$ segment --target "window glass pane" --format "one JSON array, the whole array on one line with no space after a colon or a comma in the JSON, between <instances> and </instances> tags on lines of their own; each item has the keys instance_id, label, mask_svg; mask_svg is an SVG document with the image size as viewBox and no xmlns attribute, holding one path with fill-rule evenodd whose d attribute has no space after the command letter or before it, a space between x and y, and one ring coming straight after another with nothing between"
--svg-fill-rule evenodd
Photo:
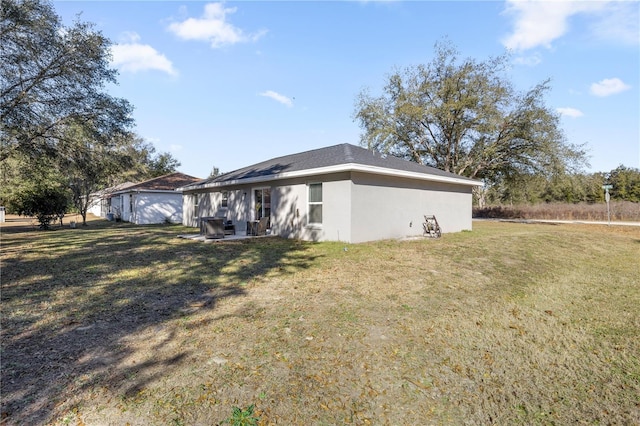
<instances>
[{"instance_id":1,"label":"window glass pane","mask_svg":"<svg viewBox=\"0 0 640 426\"><path fill-rule=\"evenodd\" d=\"M322 202L322 184L310 184L309 187L309 202Z\"/></svg>"},{"instance_id":2,"label":"window glass pane","mask_svg":"<svg viewBox=\"0 0 640 426\"><path fill-rule=\"evenodd\" d=\"M259 189L254 191L255 209L255 220L259 220L262 216L263 212L263 202L262 191L263 190Z\"/></svg>"},{"instance_id":3,"label":"window glass pane","mask_svg":"<svg viewBox=\"0 0 640 426\"><path fill-rule=\"evenodd\" d=\"M322 205L320 204L311 204L313 205L309 205L309 223L318 223L318 224L322 223Z\"/></svg>"},{"instance_id":4,"label":"window glass pane","mask_svg":"<svg viewBox=\"0 0 640 426\"><path fill-rule=\"evenodd\" d=\"M271 205L270 200L271 202L270 193L270 188L267 188L263 190L263 217L270 217L271 211Z\"/></svg>"},{"instance_id":5,"label":"window glass pane","mask_svg":"<svg viewBox=\"0 0 640 426\"><path fill-rule=\"evenodd\" d=\"M224 207L228 207L228 191L223 191L222 194L221 206Z\"/></svg>"},{"instance_id":6,"label":"window glass pane","mask_svg":"<svg viewBox=\"0 0 640 426\"><path fill-rule=\"evenodd\" d=\"M199 209L198 205L199 201L199 194L193 194L193 217L196 218L199 216Z\"/></svg>"}]
</instances>

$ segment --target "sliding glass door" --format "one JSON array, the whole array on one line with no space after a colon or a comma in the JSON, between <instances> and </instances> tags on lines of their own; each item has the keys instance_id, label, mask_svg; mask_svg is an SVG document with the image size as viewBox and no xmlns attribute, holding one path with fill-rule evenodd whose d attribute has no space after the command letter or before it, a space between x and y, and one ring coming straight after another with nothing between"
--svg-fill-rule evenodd
<instances>
[{"instance_id":1,"label":"sliding glass door","mask_svg":"<svg viewBox=\"0 0 640 426\"><path fill-rule=\"evenodd\" d=\"M258 220L263 217L270 217L271 211L271 199L270 188L262 188L254 190L254 220Z\"/></svg>"}]
</instances>

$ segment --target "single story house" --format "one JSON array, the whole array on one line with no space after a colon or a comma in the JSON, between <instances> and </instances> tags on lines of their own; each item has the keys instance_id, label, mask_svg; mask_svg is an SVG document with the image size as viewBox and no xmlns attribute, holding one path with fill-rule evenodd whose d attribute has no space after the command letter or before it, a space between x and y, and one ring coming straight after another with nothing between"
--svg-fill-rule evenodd
<instances>
[{"instance_id":1,"label":"single story house","mask_svg":"<svg viewBox=\"0 0 640 426\"><path fill-rule=\"evenodd\" d=\"M89 198L90 200L87 212L99 217L105 218L107 214L113 212L111 201L112 194L125 189L136 184L133 182L126 182L107 188L106 188L91 194ZM118 205L119 207L119 197L117 200Z\"/></svg>"},{"instance_id":2,"label":"single story house","mask_svg":"<svg viewBox=\"0 0 640 426\"><path fill-rule=\"evenodd\" d=\"M173 223L181 223L183 219L183 211L182 192L176 189L199 181L202 179L177 172L169 174L131 185L123 189L111 193L111 211L117 218L140 225L149 224L156 224L168 222Z\"/></svg>"},{"instance_id":3,"label":"single story house","mask_svg":"<svg viewBox=\"0 0 640 426\"><path fill-rule=\"evenodd\" d=\"M455 232L472 229L472 188L483 183L433 168L378 153L350 144L342 144L272 159L182 187L183 199L183 225L201 228L201 218L222 217L232 221L239 232L254 228L252 223L268 217L269 232L282 237L316 241L340 241L352 243L423 235L424 215L435 215L443 232Z\"/></svg>"}]
</instances>

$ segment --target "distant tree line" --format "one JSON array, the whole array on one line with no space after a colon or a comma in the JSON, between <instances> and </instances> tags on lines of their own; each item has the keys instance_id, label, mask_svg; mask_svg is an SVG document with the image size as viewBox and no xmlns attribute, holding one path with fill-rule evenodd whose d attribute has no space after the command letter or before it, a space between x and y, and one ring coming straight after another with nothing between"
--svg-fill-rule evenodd
<instances>
[{"instance_id":1,"label":"distant tree line","mask_svg":"<svg viewBox=\"0 0 640 426\"><path fill-rule=\"evenodd\" d=\"M181 164L168 153L157 153L154 147L133 132L132 105L126 100L110 96L106 90L107 83L117 84L117 71L109 67L111 42L89 23L78 20L71 26L64 26L51 3L45 0L5 0L1 2L0 45L0 107L2 125L0 129L0 202L9 212L37 216L43 228L72 208L81 213L85 224L89 193L130 180L142 180L174 171Z\"/></svg>"},{"instance_id":2,"label":"distant tree line","mask_svg":"<svg viewBox=\"0 0 640 426\"><path fill-rule=\"evenodd\" d=\"M514 204L561 203L605 203L605 192L602 185L611 185L609 192L612 200L619 201L628 201L640 203L640 169L626 167L621 165L609 172L585 173L567 173L549 177L541 174L522 175L508 185L495 185L487 187L484 191L485 203L489 205Z\"/></svg>"}]
</instances>

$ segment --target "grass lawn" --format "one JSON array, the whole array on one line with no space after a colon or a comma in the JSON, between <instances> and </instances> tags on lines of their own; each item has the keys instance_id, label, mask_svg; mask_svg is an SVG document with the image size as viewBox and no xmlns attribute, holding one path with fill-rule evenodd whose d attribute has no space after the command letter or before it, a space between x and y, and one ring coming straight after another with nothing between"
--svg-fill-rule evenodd
<instances>
[{"instance_id":1,"label":"grass lawn","mask_svg":"<svg viewBox=\"0 0 640 426\"><path fill-rule=\"evenodd\" d=\"M241 242L204 244L175 237L192 230L178 226L137 226L94 220L85 228L43 231L6 227L1 229L2 424L171 425L213 425L229 420L233 409L254 406L260 424L306 425L495 424L640 424L640 228L632 227L474 222L474 231L445 235L439 240L390 241L353 245L337 243L307 243L269 238Z\"/></svg>"}]
</instances>

